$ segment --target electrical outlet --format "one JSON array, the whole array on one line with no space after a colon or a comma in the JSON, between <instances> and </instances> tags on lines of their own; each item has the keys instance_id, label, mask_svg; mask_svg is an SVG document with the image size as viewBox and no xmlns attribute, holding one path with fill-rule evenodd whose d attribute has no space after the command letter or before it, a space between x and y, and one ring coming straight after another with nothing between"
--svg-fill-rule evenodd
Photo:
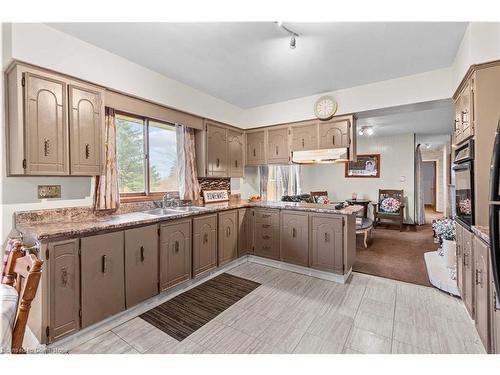
<instances>
[{"instance_id":1,"label":"electrical outlet","mask_svg":"<svg viewBox=\"0 0 500 375\"><path fill-rule=\"evenodd\" d=\"M57 198L61 198L61 185L38 185L38 199Z\"/></svg>"}]
</instances>

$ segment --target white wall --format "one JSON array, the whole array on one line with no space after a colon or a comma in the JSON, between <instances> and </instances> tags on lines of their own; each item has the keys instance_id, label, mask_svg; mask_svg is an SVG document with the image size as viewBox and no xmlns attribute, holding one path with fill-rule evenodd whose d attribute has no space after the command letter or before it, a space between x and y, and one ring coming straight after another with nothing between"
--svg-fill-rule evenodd
<instances>
[{"instance_id":1,"label":"white wall","mask_svg":"<svg viewBox=\"0 0 500 375\"><path fill-rule=\"evenodd\" d=\"M378 189L403 189L407 200L405 221L411 223L414 218L414 133L384 137L358 137L358 154L377 153L381 154L380 178L344 178L344 164L307 165L302 167L302 192L327 190L332 201L342 201L351 197L352 193L356 193L359 199L366 198L374 202L378 202ZM399 181L403 175L405 182Z\"/></svg>"},{"instance_id":2,"label":"white wall","mask_svg":"<svg viewBox=\"0 0 500 375\"><path fill-rule=\"evenodd\" d=\"M445 145L442 145L436 148L430 149L422 148L421 152L423 161L436 161L436 212L446 212L446 206L447 186L446 179L447 177L445 159Z\"/></svg>"}]
</instances>

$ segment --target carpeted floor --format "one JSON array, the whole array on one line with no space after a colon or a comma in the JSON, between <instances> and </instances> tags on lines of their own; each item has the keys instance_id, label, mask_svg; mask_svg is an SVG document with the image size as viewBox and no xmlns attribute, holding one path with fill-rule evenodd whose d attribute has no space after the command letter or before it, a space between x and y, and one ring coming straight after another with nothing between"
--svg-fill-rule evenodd
<instances>
[{"instance_id":1,"label":"carpeted floor","mask_svg":"<svg viewBox=\"0 0 500 375\"><path fill-rule=\"evenodd\" d=\"M380 226L372 232L372 236L373 240L367 249L364 248L362 235L357 235L357 254L356 261L353 267L353 271L369 274L426 286L430 286L427 275L423 254L429 251L436 250L438 246L433 242L431 220L440 216L433 213L426 214L426 218L429 223L421 226L406 226L403 232L399 232L399 229Z\"/></svg>"}]
</instances>

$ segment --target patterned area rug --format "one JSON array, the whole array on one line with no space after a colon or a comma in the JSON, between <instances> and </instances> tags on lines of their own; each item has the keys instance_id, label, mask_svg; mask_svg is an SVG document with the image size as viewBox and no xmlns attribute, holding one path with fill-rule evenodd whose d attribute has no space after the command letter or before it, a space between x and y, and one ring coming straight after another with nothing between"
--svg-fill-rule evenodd
<instances>
[{"instance_id":1,"label":"patterned area rug","mask_svg":"<svg viewBox=\"0 0 500 375\"><path fill-rule=\"evenodd\" d=\"M224 273L190 290L183 293L139 316L143 319L177 340L181 341L200 328L222 312L261 285L259 283L225 273Z\"/></svg>"}]
</instances>

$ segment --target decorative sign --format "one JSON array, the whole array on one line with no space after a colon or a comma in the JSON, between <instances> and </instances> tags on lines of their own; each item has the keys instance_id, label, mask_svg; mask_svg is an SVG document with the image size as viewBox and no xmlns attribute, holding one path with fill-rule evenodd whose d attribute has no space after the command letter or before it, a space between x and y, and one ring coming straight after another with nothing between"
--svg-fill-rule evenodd
<instances>
[{"instance_id":1,"label":"decorative sign","mask_svg":"<svg viewBox=\"0 0 500 375\"><path fill-rule=\"evenodd\" d=\"M38 185L38 199L57 198L61 198L61 185Z\"/></svg>"},{"instance_id":2,"label":"decorative sign","mask_svg":"<svg viewBox=\"0 0 500 375\"><path fill-rule=\"evenodd\" d=\"M367 154L365 155L357 155L357 161L345 163L345 177L353 177L376 178L380 178L380 154Z\"/></svg>"},{"instance_id":3,"label":"decorative sign","mask_svg":"<svg viewBox=\"0 0 500 375\"><path fill-rule=\"evenodd\" d=\"M228 190L203 190L203 195L205 203L217 202L228 201L229 199Z\"/></svg>"}]
</instances>

